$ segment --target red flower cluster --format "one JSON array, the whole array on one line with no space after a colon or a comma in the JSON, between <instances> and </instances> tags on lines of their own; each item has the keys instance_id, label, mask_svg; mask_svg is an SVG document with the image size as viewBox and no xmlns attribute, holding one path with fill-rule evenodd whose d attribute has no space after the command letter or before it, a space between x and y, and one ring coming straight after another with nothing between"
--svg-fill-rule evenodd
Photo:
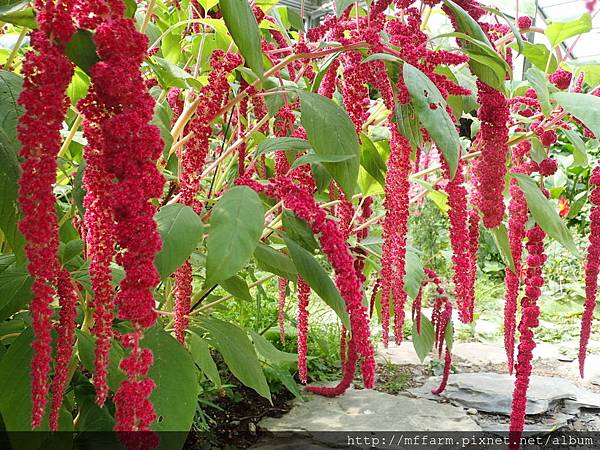
<instances>
[{"instance_id":1,"label":"red flower cluster","mask_svg":"<svg viewBox=\"0 0 600 450\"><path fill-rule=\"evenodd\" d=\"M65 93L73 74L73 65L64 54L64 46L75 31L71 16L71 3L63 1L47 2L36 0L34 3L39 29L31 34L31 51L26 54L22 69L24 77L23 90L17 102L26 110L19 120L17 135L21 145L20 156L22 160L18 199L22 215L18 226L26 240L25 250L28 258L28 270L33 280L31 289L33 296L30 306L34 336L31 376L32 380L32 427L37 429L41 424L47 401L52 353L51 321L52 313L50 306L54 295L58 294L61 299L60 344L64 349L68 342L72 342L73 327L63 321L70 320L76 297L69 277L62 273L58 259L58 228L53 190L57 167L56 159L61 143L60 132L68 105ZM59 410L66 379L60 376L54 380L53 395L53 411ZM56 414L53 413L52 429L57 429ZM57 363L57 367L65 365L62 356Z\"/></svg>"},{"instance_id":2,"label":"red flower cluster","mask_svg":"<svg viewBox=\"0 0 600 450\"><path fill-rule=\"evenodd\" d=\"M505 95L477 80L478 94L478 100L481 106L478 112L478 117L481 121L481 127L478 135L479 145L481 149L481 155L476 164L477 188L479 195L479 207L483 215L483 223L486 228L494 228L499 226L502 222L505 209L503 195L507 170L506 163L508 151L508 128L509 110Z\"/></svg>"},{"instance_id":3,"label":"red flower cluster","mask_svg":"<svg viewBox=\"0 0 600 450\"><path fill-rule=\"evenodd\" d=\"M469 241L464 238L469 235L468 226L467 201L467 193L464 184L463 165L460 161L455 177L450 180L450 171L445 159L442 164L446 175L449 179L445 189L448 195L450 230L450 239L453 251L452 257L454 274L453 278L460 319L463 323L469 323L473 320L474 294L471 290L471 284L472 260Z\"/></svg>"},{"instance_id":4,"label":"red flower cluster","mask_svg":"<svg viewBox=\"0 0 600 450\"><path fill-rule=\"evenodd\" d=\"M188 314L191 306L192 284L192 265L188 259L176 272L175 277L174 295L175 299L174 314L175 312L174 326L175 336L178 341L183 344L185 341L185 335L189 322Z\"/></svg>"},{"instance_id":5,"label":"red flower cluster","mask_svg":"<svg viewBox=\"0 0 600 450\"><path fill-rule=\"evenodd\" d=\"M390 156L387 162L388 169L386 175L384 207L386 211L383 227L383 241L381 263L381 301L383 336L383 344L387 347L389 338L390 296L393 300L395 342L400 343L402 339L402 331L404 319L404 306L406 299L404 287L406 244L406 237L408 225L409 187L409 180L411 147L409 142L397 129L396 125L392 124L390 128L392 136L390 144Z\"/></svg>"},{"instance_id":6,"label":"red flower cluster","mask_svg":"<svg viewBox=\"0 0 600 450\"><path fill-rule=\"evenodd\" d=\"M526 412L527 394L532 367L533 350L536 346L533 329L539 325L539 318L540 310L537 304L544 281L542 274L542 267L546 260L543 241L546 233L536 224L532 229L528 230L526 234L528 241L526 245L528 254L526 262L527 266L525 281L525 294L521 301L522 314L518 329L520 333L517 362L515 366L516 375L515 386L513 394L509 433L510 440L509 449L514 450L519 449L519 442L524 426Z\"/></svg>"},{"instance_id":7,"label":"red flower cluster","mask_svg":"<svg viewBox=\"0 0 600 450\"><path fill-rule=\"evenodd\" d=\"M549 77L549 81L557 87L558 89L565 90L569 88L572 78L572 73L560 68L559 68Z\"/></svg>"},{"instance_id":8,"label":"red flower cluster","mask_svg":"<svg viewBox=\"0 0 600 450\"><path fill-rule=\"evenodd\" d=\"M286 278L280 277L278 279L278 319L280 340L281 344L285 344L285 307L286 293L288 281Z\"/></svg>"},{"instance_id":9,"label":"red flower cluster","mask_svg":"<svg viewBox=\"0 0 600 450\"><path fill-rule=\"evenodd\" d=\"M302 384L306 384L308 372L307 369L307 350L308 328L308 307L311 290L310 286L299 275L297 279L298 297L298 345L298 364L299 378Z\"/></svg>"},{"instance_id":10,"label":"red flower cluster","mask_svg":"<svg viewBox=\"0 0 600 450\"><path fill-rule=\"evenodd\" d=\"M598 276L600 269L600 165L593 170L589 181L593 188L589 197L592 204L590 216L590 234L589 239L590 243L588 248L586 265L585 266L586 294L585 309L582 317L581 328L579 354L579 368L581 376L583 378L587 345L590 336L591 326L593 319L593 314L596 304L596 299L598 287Z\"/></svg>"},{"instance_id":11,"label":"red flower cluster","mask_svg":"<svg viewBox=\"0 0 600 450\"><path fill-rule=\"evenodd\" d=\"M533 21L531 17L527 16L521 16L517 18L517 27L522 30L522 29L526 29L530 28L533 24Z\"/></svg>"}]
</instances>

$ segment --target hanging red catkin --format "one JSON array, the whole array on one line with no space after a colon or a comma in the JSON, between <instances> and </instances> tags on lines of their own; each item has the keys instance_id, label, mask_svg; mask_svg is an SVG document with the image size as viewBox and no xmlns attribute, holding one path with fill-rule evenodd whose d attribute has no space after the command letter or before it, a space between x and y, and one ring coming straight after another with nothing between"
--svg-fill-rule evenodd
<instances>
[{"instance_id":1,"label":"hanging red catkin","mask_svg":"<svg viewBox=\"0 0 600 450\"><path fill-rule=\"evenodd\" d=\"M125 275L116 298L119 318L131 322L133 331L120 336L121 343L130 353L121 360L120 367L127 376L114 397L116 431L146 431L156 416L149 398L155 384L147 375L153 360L152 351L140 346L144 328L152 326L156 319L155 304L152 291L160 279L154 264L156 253L161 249L161 241L153 217L156 209L148 200L161 196L164 180L156 168L156 161L161 154L163 145L158 127L148 124L153 116L154 101L147 92L139 69L146 55L147 37L136 31L133 20L124 17L125 8L122 1L112 0L108 6L110 13L102 16L102 21L97 27L94 39L100 61L91 68L95 104L106 113L99 125L103 141L111 144L105 147L105 165L112 180L109 195L114 223L115 240L120 250L116 261L124 267Z\"/></svg>"},{"instance_id":2,"label":"hanging red catkin","mask_svg":"<svg viewBox=\"0 0 600 450\"><path fill-rule=\"evenodd\" d=\"M467 291L466 293L469 299L468 302L470 310L470 315L473 316L475 304L475 285L478 267L478 260L479 238L480 229L479 228L480 218L478 212L474 209L469 210L469 227L468 231L469 235L469 281Z\"/></svg>"},{"instance_id":3,"label":"hanging red catkin","mask_svg":"<svg viewBox=\"0 0 600 450\"><path fill-rule=\"evenodd\" d=\"M483 215L483 223L486 228L494 228L499 226L502 222L505 209L503 195L507 170L506 161L508 153L508 130L509 108L505 96L500 92L488 86L481 81L477 81L478 93L478 101L481 106L477 114L482 124L478 134L479 146L481 150L481 155L476 163L477 181L477 187L479 198L479 207Z\"/></svg>"},{"instance_id":4,"label":"hanging red catkin","mask_svg":"<svg viewBox=\"0 0 600 450\"><path fill-rule=\"evenodd\" d=\"M302 384L306 384L308 372L307 365L307 350L308 328L308 306L311 289L309 285L299 275L297 279L298 295L298 361L299 378Z\"/></svg>"},{"instance_id":5,"label":"hanging red catkin","mask_svg":"<svg viewBox=\"0 0 600 450\"><path fill-rule=\"evenodd\" d=\"M539 325L539 318L540 310L537 302L541 294L541 288L544 282L542 275L542 267L546 260L543 242L546 233L536 224L532 229L527 231L526 236L528 240L526 246L528 254L526 262L527 268L525 283L525 294L521 301L522 314L518 329L520 333L517 361L515 366L516 378L512 401L509 434L510 439L509 450L518 450L520 438L524 428L529 381L532 370L533 351L536 346L533 329Z\"/></svg>"},{"instance_id":6,"label":"hanging red catkin","mask_svg":"<svg viewBox=\"0 0 600 450\"><path fill-rule=\"evenodd\" d=\"M598 287L598 275L600 268L600 166L596 166L593 170L589 181L592 188L589 199L592 204L590 216L590 230L589 243L585 267L586 293L586 298L584 312L582 317L581 328L579 352L579 368L581 376L583 379L587 345L589 340L594 311L596 304L596 298Z\"/></svg>"},{"instance_id":7,"label":"hanging red catkin","mask_svg":"<svg viewBox=\"0 0 600 450\"><path fill-rule=\"evenodd\" d=\"M404 287L406 240L408 221L408 208L409 200L408 196L411 147L407 139L398 132L396 125L392 124L390 128L392 135L390 146L390 156L387 163L388 169L386 175L384 208L385 206L386 213L383 224L383 241L381 264L381 301L383 344L387 347L389 339L390 296L393 300L395 319L394 323L395 341L400 344L402 337L402 330L404 319L404 306L406 299Z\"/></svg>"},{"instance_id":8,"label":"hanging red catkin","mask_svg":"<svg viewBox=\"0 0 600 450\"><path fill-rule=\"evenodd\" d=\"M175 300L174 311L175 316L174 325L175 338L182 344L185 342L186 331L189 324L188 314L191 306L192 286L192 265L188 259L177 271L176 274L176 282L174 288L174 296Z\"/></svg>"},{"instance_id":9,"label":"hanging red catkin","mask_svg":"<svg viewBox=\"0 0 600 450\"><path fill-rule=\"evenodd\" d=\"M64 1L50 2L38 0L34 2L39 28L30 35L31 49L26 55L21 69L24 76L23 89L17 102L24 107L24 113L19 120L17 135L21 145L20 156L22 160L18 199L22 215L18 226L25 238L25 250L28 260L27 268L33 280L31 289L33 296L30 306L34 336L31 367L32 403L32 428L40 427L44 415L49 388L48 380L51 366L51 303L61 276L58 258L58 228L53 190L57 167L56 159L61 143L60 132L68 105L68 100L65 93L73 74L73 65L64 54L64 47L75 31L71 16L72 3ZM71 295L65 293L64 300Z\"/></svg>"},{"instance_id":10,"label":"hanging red catkin","mask_svg":"<svg viewBox=\"0 0 600 450\"><path fill-rule=\"evenodd\" d=\"M504 318L504 342L507 359L508 372L512 374L514 362L514 344L516 324L517 300L519 291L521 276L521 263L523 248L523 240L525 237L525 225L528 219L527 203L524 195L515 179L511 179L509 190L510 194L508 228L509 244L515 268L514 273L508 266L505 271L505 295Z\"/></svg>"},{"instance_id":11,"label":"hanging red catkin","mask_svg":"<svg viewBox=\"0 0 600 450\"><path fill-rule=\"evenodd\" d=\"M471 265L471 257L469 247L469 241L464 237L468 235L467 194L464 184L463 164L459 161L456 173L454 178L449 180L446 186L445 190L448 195L448 201L449 209L448 214L450 225L450 237L453 253L452 257L453 267L453 279L455 287L455 296L457 301L459 312L459 318L464 323L470 323L473 319L473 308L471 302L471 296L469 292ZM450 178L450 170L444 159L442 163L446 177Z\"/></svg>"}]
</instances>

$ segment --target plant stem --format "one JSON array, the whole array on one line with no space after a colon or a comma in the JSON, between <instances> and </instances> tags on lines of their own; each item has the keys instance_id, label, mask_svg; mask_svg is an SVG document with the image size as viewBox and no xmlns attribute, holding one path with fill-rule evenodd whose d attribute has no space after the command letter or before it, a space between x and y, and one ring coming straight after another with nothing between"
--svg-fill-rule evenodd
<instances>
[{"instance_id":1,"label":"plant stem","mask_svg":"<svg viewBox=\"0 0 600 450\"><path fill-rule=\"evenodd\" d=\"M28 29L24 27L21 31L15 44L4 65L4 70L11 70L11 66L13 61L17 54L27 34Z\"/></svg>"},{"instance_id":2,"label":"plant stem","mask_svg":"<svg viewBox=\"0 0 600 450\"><path fill-rule=\"evenodd\" d=\"M140 28L140 32L145 34L146 28L147 28L149 24L156 4L156 0L149 0L144 20Z\"/></svg>"},{"instance_id":3,"label":"plant stem","mask_svg":"<svg viewBox=\"0 0 600 450\"><path fill-rule=\"evenodd\" d=\"M68 149L73 139L83 120L83 116L80 112L76 117L67 136L60 149L57 156L59 157L64 155L64 154Z\"/></svg>"}]
</instances>

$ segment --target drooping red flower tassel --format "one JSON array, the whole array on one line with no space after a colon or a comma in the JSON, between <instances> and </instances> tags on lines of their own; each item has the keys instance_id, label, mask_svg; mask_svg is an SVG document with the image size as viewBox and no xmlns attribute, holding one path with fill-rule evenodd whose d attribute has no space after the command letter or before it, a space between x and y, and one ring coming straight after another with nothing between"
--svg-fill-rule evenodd
<instances>
[{"instance_id":1,"label":"drooping red flower tassel","mask_svg":"<svg viewBox=\"0 0 600 450\"><path fill-rule=\"evenodd\" d=\"M542 275L542 267L546 260L543 242L546 233L536 224L532 229L528 230L526 234L528 241L526 245L528 254L526 262L527 268L525 283L525 294L521 301L522 311L521 320L519 324L520 339L518 349L517 362L515 366L516 378L512 401L512 407L509 432L510 442L509 446L510 450L518 450L520 438L524 428L529 381L532 370L533 351L536 346L533 329L539 325L539 318L540 310L537 302L541 294L541 288L544 282Z\"/></svg>"},{"instance_id":2,"label":"drooping red flower tassel","mask_svg":"<svg viewBox=\"0 0 600 450\"><path fill-rule=\"evenodd\" d=\"M308 372L307 365L307 350L308 328L308 306L311 289L309 285L298 275L297 281L298 293L298 364L299 378L302 384L306 384Z\"/></svg>"},{"instance_id":3,"label":"drooping red flower tassel","mask_svg":"<svg viewBox=\"0 0 600 450\"><path fill-rule=\"evenodd\" d=\"M508 132L509 108L505 96L500 92L488 86L481 81L477 81L478 93L478 100L481 106L478 112L478 117L481 121L481 128L478 137L481 154L476 164L477 180L477 188L479 195L479 207L483 215L483 223L486 228L494 228L499 226L502 222L505 207L503 197L507 169L506 162L508 151Z\"/></svg>"},{"instance_id":4,"label":"drooping red flower tassel","mask_svg":"<svg viewBox=\"0 0 600 450\"><path fill-rule=\"evenodd\" d=\"M469 210L469 227L468 231L469 235L469 258L470 262L469 267L469 281L467 291L466 293L469 299L468 303L470 310L470 316L472 317L474 313L475 303L475 285L478 267L478 255L480 230L479 228L480 218L478 212L474 209Z\"/></svg>"},{"instance_id":5,"label":"drooping red flower tassel","mask_svg":"<svg viewBox=\"0 0 600 450\"><path fill-rule=\"evenodd\" d=\"M60 311L57 333L55 375L52 384L52 399L50 411L49 423L51 431L57 431L60 411L66 386L69 381L69 366L73 352L73 348L75 340L75 333L77 313L77 294L72 280L70 274L66 269L62 269L58 275L57 286L57 292L59 297Z\"/></svg>"},{"instance_id":6,"label":"drooping red flower tassel","mask_svg":"<svg viewBox=\"0 0 600 450\"><path fill-rule=\"evenodd\" d=\"M590 228L589 243L585 267L586 293L584 312L582 316L579 352L579 371L583 379L587 345L589 340L593 318L593 314L596 304L596 299L598 287L598 276L600 269L600 165L593 170L589 182L593 188L590 194L590 201L592 205L590 216Z\"/></svg>"},{"instance_id":7,"label":"drooping red flower tassel","mask_svg":"<svg viewBox=\"0 0 600 450\"><path fill-rule=\"evenodd\" d=\"M388 169L386 176L384 205L386 213L383 225L383 241L381 264L381 296L383 345L387 347L389 339L389 324L390 310L389 306L390 296L393 300L394 310L394 327L395 341L399 344L402 339L402 331L404 320L404 306L406 299L404 288L406 238L408 222L409 186L410 156L411 148L407 139L399 133L395 125L391 126L392 137L390 145L390 156L387 163Z\"/></svg>"},{"instance_id":8,"label":"drooping red flower tassel","mask_svg":"<svg viewBox=\"0 0 600 450\"><path fill-rule=\"evenodd\" d=\"M182 344L185 342L185 337L189 322L188 314L191 306L192 286L192 266L188 259L175 273L175 282L174 291L175 303L174 312L175 316L174 321L174 330L176 339Z\"/></svg>"},{"instance_id":9,"label":"drooping red flower tassel","mask_svg":"<svg viewBox=\"0 0 600 450\"><path fill-rule=\"evenodd\" d=\"M120 1L110 1L110 14L104 15L96 30L94 39L100 61L90 69L93 86L90 93L99 109L105 111L98 126L102 133L102 141L106 142L104 160L112 181L109 192L110 203L114 220L114 236L119 249L116 261L124 267L125 275L115 300L120 319L131 322L133 331L120 336L121 344L129 351L129 355L122 359L120 366L127 376L114 396L116 431L146 431L155 417L154 409L148 398L155 384L147 375L153 360L152 351L140 347L144 329L152 326L156 320L155 303L152 291L160 279L153 260L162 245L153 217L156 209L148 200L161 196L164 180L156 168L156 161L161 154L163 145L158 127L148 124L153 116L154 99L148 94L139 69L146 55L147 37L136 31L133 20L124 18L124 4Z\"/></svg>"},{"instance_id":10,"label":"drooping red flower tassel","mask_svg":"<svg viewBox=\"0 0 600 450\"><path fill-rule=\"evenodd\" d=\"M432 394L437 395L441 394L445 389L447 385L452 364L452 357L450 349L446 345L444 360L444 368L442 376L442 379L438 388L431 390Z\"/></svg>"},{"instance_id":11,"label":"drooping red flower tassel","mask_svg":"<svg viewBox=\"0 0 600 450\"><path fill-rule=\"evenodd\" d=\"M48 2L38 0L34 2L39 29L33 32L30 39L32 50L26 54L22 69L24 77L23 89L17 102L26 110L19 120L17 135L21 145L20 156L22 160L18 199L22 215L18 226L26 239L25 250L28 260L27 268L33 280L31 289L33 296L30 306L34 336L31 367L32 399L32 428L41 426L48 397L51 362L51 303L56 292L60 274L60 264L58 260L58 228L53 190L57 167L56 159L61 143L60 132L68 105L68 100L65 93L73 74L73 65L64 54L64 46L75 31L70 12L72 5L66 1Z\"/></svg>"},{"instance_id":12,"label":"drooping red flower tassel","mask_svg":"<svg viewBox=\"0 0 600 450\"><path fill-rule=\"evenodd\" d=\"M470 323L473 319L473 308L471 303L470 286L471 258L469 246L469 241L464 237L469 235L467 224L468 223L467 206L467 194L464 184L463 164L460 161L454 178L448 181L445 189L448 195L448 200L449 208L448 214L450 225L450 237L453 253L452 257L453 267L453 278L460 319L463 323ZM447 177L450 178L450 171L445 159L442 164Z\"/></svg>"}]
</instances>

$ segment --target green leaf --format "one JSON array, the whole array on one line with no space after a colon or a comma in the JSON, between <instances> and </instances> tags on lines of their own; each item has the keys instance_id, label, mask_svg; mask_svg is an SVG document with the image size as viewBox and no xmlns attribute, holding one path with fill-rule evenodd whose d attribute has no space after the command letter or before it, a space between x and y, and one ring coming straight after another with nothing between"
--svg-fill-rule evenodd
<instances>
[{"instance_id":1,"label":"green leaf","mask_svg":"<svg viewBox=\"0 0 600 450\"><path fill-rule=\"evenodd\" d=\"M316 260L313 255L287 236L283 236L291 257L300 275L307 282L317 295L334 310L344 325L349 329L349 317L346 308L345 302L338 291L337 288L327 273Z\"/></svg>"},{"instance_id":2,"label":"green leaf","mask_svg":"<svg viewBox=\"0 0 600 450\"><path fill-rule=\"evenodd\" d=\"M0 0L0 14L2 15L6 14L10 14L21 10L27 7L31 1L29 0Z\"/></svg>"},{"instance_id":3,"label":"green leaf","mask_svg":"<svg viewBox=\"0 0 600 450\"><path fill-rule=\"evenodd\" d=\"M422 143L422 138L419 121L417 119L417 113L415 112L415 108L411 103L407 104L401 104L396 102L394 114L395 120L399 128L400 133L406 137L410 142L413 149L421 147Z\"/></svg>"},{"instance_id":4,"label":"green leaf","mask_svg":"<svg viewBox=\"0 0 600 450\"><path fill-rule=\"evenodd\" d=\"M250 293L249 288L245 280L235 274L234 276L220 282L219 284L230 294L237 298L248 301L252 301L252 297Z\"/></svg>"},{"instance_id":5,"label":"green leaf","mask_svg":"<svg viewBox=\"0 0 600 450\"><path fill-rule=\"evenodd\" d=\"M367 63L371 61L380 60L398 63L403 63L403 60L393 55L386 53L375 53L368 56L361 61L361 64Z\"/></svg>"},{"instance_id":6,"label":"green leaf","mask_svg":"<svg viewBox=\"0 0 600 450\"><path fill-rule=\"evenodd\" d=\"M552 204L544 195L535 181L529 176L524 174L512 173L512 176L516 179L525 195L529 209L536 223L552 238L556 240L560 243L575 256L579 254L572 237L569 231Z\"/></svg>"},{"instance_id":7,"label":"green leaf","mask_svg":"<svg viewBox=\"0 0 600 450\"><path fill-rule=\"evenodd\" d=\"M295 281L297 276L297 271L291 259L286 255L263 243L259 243L254 252L254 257L256 258L258 267L262 270L267 271L289 280Z\"/></svg>"},{"instance_id":8,"label":"green leaf","mask_svg":"<svg viewBox=\"0 0 600 450\"><path fill-rule=\"evenodd\" d=\"M278 365L283 364L293 363L297 362L297 354L285 352L278 349L270 342L266 338L252 330L251 329L250 334L256 350L267 362Z\"/></svg>"},{"instance_id":9,"label":"green leaf","mask_svg":"<svg viewBox=\"0 0 600 450\"><path fill-rule=\"evenodd\" d=\"M0 413L2 417L5 431L31 431L31 382L30 373L32 354L33 330L27 327L10 346L0 361ZM64 448L57 442L50 442L51 436L47 433L15 433L8 436L14 450L29 450L41 448ZM63 407L60 412L59 425L59 431L73 431L72 415ZM49 431L46 414L38 431ZM64 445L72 439L70 432L67 438L60 444Z\"/></svg>"},{"instance_id":10,"label":"green leaf","mask_svg":"<svg viewBox=\"0 0 600 450\"><path fill-rule=\"evenodd\" d=\"M264 69L261 47L261 37L257 22L247 0L220 0L219 2L225 23L233 39L248 65L261 79L264 73Z\"/></svg>"},{"instance_id":11,"label":"green leaf","mask_svg":"<svg viewBox=\"0 0 600 450\"><path fill-rule=\"evenodd\" d=\"M547 70L552 73L557 69L558 63L555 57L544 44L533 44L524 40L521 53L525 58L539 69L545 71L550 58L550 63ZM515 49L518 48L516 44L512 44L508 46Z\"/></svg>"},{"instance_id":12,"label":"green leaf","mask_svg":"<svg viewBox=\"0 0 600 450\"><path fill-rule=\"evenodd\" d=\"M93 35L89 30L79 29L67 44L65 49L65 53L70 60L82 69L89 76L91 68L100 60L96 52L96 47L93 39Z\"/></svg>"},{"instance_id":13,"label":"green leaf","mask_svg":"<svg viewBox=\"0 0 600 450\"><path fill-rule=\"evenodd\" d=\"M154 109L154 115L152 120L150 123L159 127L161 136L164 143L163 151L163 155L167 157L173 143L173 138L170 132L171 124L173 113L167 102L156 102Z\"/></svg>"},{"instance_id":14,"label":"green leaf","mask_svg":"<svg viewBox=\"0 0 600 450\"><path fill-rule=\"evenodd\" d=\"M420 334L417 333L416 321L413 321L412 332L412 340L416 353L422 363L432 350L435 339L433 326L430 320L425 316L421 314L421 321Z\"/></svg>"},{"instance_id":15,"label":"green leaf","mask_svg":"<svg viewBox=\"0 0 600 450\"><path fill-rule=\"evenodd\" d=\"M314 153L309 153L298 158L294 161L290 167L290 170L294 169L298 167L307 164L322 163L338 163L357 157L352 155L334 155L324 156L318 155Z\"/></svg>"},{"instance_id":16,"label":"green leaf","mask_svg":"<svg viewBox=\"0 0 600 450\"><path fill-rule=\"evenodd\" d=\"M179 204L165 205L154 216L163 244L161 251L156 255L155 264L162 279L166 278L178 269L189 257L202 239L203 227L201 219L190 207Z\"/></svg>"},{"instance_id":17,"label":"green leaf","mask_svg":"<svg viewBox=\"0 0 600 450\"><path fill-rule=\"evenodd\" d=\"M141 342L142 347L146 347L152 350L154 357L154 362L149 371L148 376L156 382L156 387L152 393L150 398L158 418L151 424L151 429L155 431L173 431L190 430L196 410L199 390L195 365L189 352L167 332L158 325L146 331ZM182 440L181 445L185 440L185 435L178 437Z\"/></svg>"},{"instance_id":18,"label":"green leaf","mask_svg":"<svg viewBox=\"0 0 600 450\"><path fill-rule=\"evenodd\" d=\"M217 388L222 384L217 366L212 357L210 351L207 341L194 332L189 332L187 339L188 346L191 354L195 362L206 376L214 383Z\"/></svg>"},{"instance_id":19,"label":"green leaf","mask_svg":"<svg viewBox=\"0 0 600 450\"><path fill-rule=\"evenodd\" d=\"M550 103L550 96L548 87L548 83L545 74L541 70L534 67L532 67L527 70L526 75L527 80L531 83L536 92L538 100L543 111L544 115L549 116L552 110L552 107Z\"/></svg>"},{"instance_id":20,"label":"green leaf","mask_svg":"<svg viewBox=\"0 0 600 450\"><path fill-rule=\"evenodd\" d=\"M26 8L14 12L3 14L0 13L0 22L10 23L14 25L21 26L32 29L36 29L38 26L33 8Z\"/></svg>"},{"instance_id":21,"label":"green leaf","mask_svg":"<svg viewBox=\"0 0 600 450\"><path fill-rule=\"evenodd\" d=\"M587 32L592 29L592 19L588 11L577 19L563 22L555 21L549 23L549 24L544 31L553 49L555 47L567 39Z\"/></svg>"},{"instance_id":22,"label":"green leaf","mask_svg":"<svg viewBox=\"0 0 600 450\"><path fill-rule=\"evenodd\" d=\"M264 226L264 209L257 193L246 186L236 186L227 191L216 204L212 213L207 241L206 284L211 285L231 277L244 267L251 257L260 239Z\"/></svg>"},{"instance_id":23,"label":"green leaf","mask_svg":"<svg viewBox=\"0 0 600 450\"><path fill-rule=\"evenodd\" d=\"M427 130L433 140L441 151L450 169L451 176L454 177L460 156L460 143L457 130L446 110L446 102L433 82L420 70L405 62L403 69L404 81L411 96L412 100L421 122Z\"/></svg>"},{"instance_id":24,"label":"green leaf","mask_svg":"<svg viewBox=\"0 0 600 450\"><path fill-rule=\"evenodd\" d=\"M17 258L17 263L21 265L25 261L24 247L24 238L18 229L17 224L20 215L17 203L18 189L18 182L20 175L20 166L17 157L20 146L17 136L16 129L18 121L23 112L23 108L16 102L21 92L23 81L19 75L0 69L0 227L7 241Z\"/></svg>"},{"instance_id":25,"label":"green leaf","mask_svg":"<svg viewBox=\"0 0 600 450\"><path fill-rule=\"evenodd\" d=\"M354 3L355 3L355 0L336 0L335 3L335 9L336 15L339 19L346 9Z\"/></svg>"},{"instance_id":26,"label":"green leaf","mask_svg":"<svg viewBox=\"0 0 600 450\"><path fill-rule=\"evenodd\" d=\"M225 322L212 317L200 317L200 326L208 332L207 337L212 345L221 353L225 362L233 375L237 378L245 385L255 390L258 394L271 401L270 391L263 372L258 360L255 350L247 335L243 330L231 323Z\"/></svg>"},{"instance_id":27,"label":"green leaf","mask_svg":"<svg viewBox=\"0 0 600 450\"><path fill-rule=\"evenodd\" d=\"M278 150L306 150L311 148L310 144L304 139L289 137L277 137L273 138L268 138L262 141L258 146L256 152L256 157Z\"/></svg>"},{"instance_id":28,"label":"green leaf","mask_svg":"<svg viewBox=\"0 0 600 450\"><path fill-rule=\"evenodd\" d=\"M483 6L482 8L483 10L496 15L502 17L509 26L510 27L516 42L519 51L521 54L523 47L523 39L518 29L515 25L515 21L510 19L501 11L492 7L487 7Z\"/></svg>"},{"instance_id":29,"label":"green leaf","mask_svg":"<svg viewBox=\"0 0 600 450\"><path fill-rule=\"evenodd\" d=\"M153 69L161 85L165 88L173 87L186 88L190 82L193 84L195 80L192 75L183 69L167 60L154 55L148 62Z\"/></svg>"},{"instance_id":30,"label":"green leaf","mask_svg":"<svg viewBox=\"0 0 600 450\"><path fill-rule=\"evenodd\" d=\"M558 102L558 104L562 107L570 114L577 118L586 126L590 129L595 136L600 137L600 97L590 94L561 92L557 92L551 96Z\"/></svg>"},{"instance_id":31,"label":"green leaf","mask_svg":"<svg viewBox=\"0 0 600 450\"><path fill-rule=\"evenodd\" d=\"M361 158L360 162L365 171L370 175L383 187L385 186L385 174L387 170L386 164L373 143L365 134L361 134Z\"/></svg>"},{"instance_id":32,"label":"green leaf","mask_svg":"<svg viewBox=\"0 0 600 450\"><path fill-rule=\"evenodd\" d=\"M561 130L573 145L574 164L583 167L588 165L588 161L587 150L585 144L581 138L578 133L571 129L566 128Z\"/></svg>"},{"instance_id":33,"label":"green leaf","mask_svg":"<svg viewBox=\"0 0 600 450\"><path fill-rule=\"evenodd\" d=\"M344 191L347 196L351 196L355 190L358 176L360 161L360 150L358 140L354 126L345 111L328 98L317 94L300 91L299 94L301 102L301 121L307 133L308 139L315 153L324 157L335 156L351 156L352 158L341 162L323 163L323 165Z\"/></svg>"},{"instance_id":34,"label":"green leaf","mask_svg":"<svg viewBox=\"0 0 600 450\"><path fill-rule=\"evenodd\" d=\"M31 290L32 280L27 271L23 268L11 266L0 272L0 322L4 321L18 311L25 308L26 306L33 297Z\"/></svg>"},{"instance_id":35,"label":"green leaf","mask_svg":"<svg viewBox=\"0 0 600 450\"><path fill-rule=\"evenodd\" d=\"M448 351L452 351L454 336L454 328L452 320L449 320L447 326L446 325L445 336L445 340Z\"/></svg>"},{"instance_id":36,"label":"green leaf","mask_svg":"<svg viewBox=\"0 0 600 450\"><path fill-rule=\"evenodd\" d=\"M114 428L115 421L109 412L107 408L99 408L95 401L96 394L94 386L89 381L78 381L74 389L76 399L78 408L78 420L77 425L78 431L87 432L105 432ZM106 439L110 439L110 444L112 448L118 448L118 442L116 435L109 437L110 433L106 433ZM81 438L85 441L85 437Z\"/></svg>"},{"instance_id":37,"label":"green leaf","mask_svg":"<svg viewBox=\"0 0 600 450\"><path fill-rule=\"evenodd\" d=\"M515 272L515 265L512 253L509 242L508 232L504 224L502 224L498 227L494 228L488 230L492 236L498 250L504 263L511 271Z\"/></svg>"},{"instance_id":38,"label":"green leaf","mask_svg":"<svg viewBox=\"0 0 600 450\"><path fill-rule=\"evenodd\" d=\"M309 225L303 220L299 218L292 212L284 208L282 216L282 225L289 237L298 243L307 250L313 253L320 247Z\"/></svg>"},{"instance_id":39,"label":"green leaf","mask_svg":"<svg viewBox=\"0 0 600 450\"><path fill-rule=\"evenodd\" d=\"M424 269L419 256L416 252L407 250L406 255L406 266L405 264L406 271L404 279L404 289L409 297L413 299L416 298L421 288L422 283L425 277Z\"/></svg>"}]
</instances>

